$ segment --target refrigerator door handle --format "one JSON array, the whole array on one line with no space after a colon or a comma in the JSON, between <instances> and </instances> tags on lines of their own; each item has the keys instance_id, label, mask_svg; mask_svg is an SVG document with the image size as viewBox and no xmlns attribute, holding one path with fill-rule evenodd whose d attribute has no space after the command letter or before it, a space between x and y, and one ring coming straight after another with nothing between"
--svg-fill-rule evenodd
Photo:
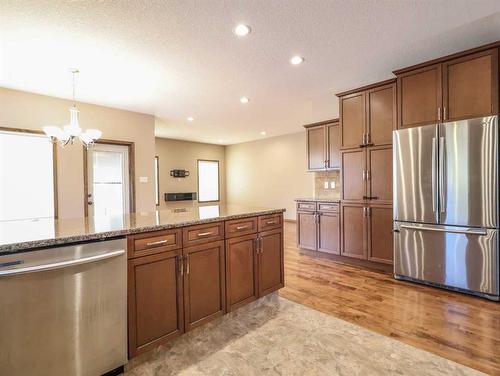
<instances>
[{"instance_id":1,"label":"refrigerator door handle","mask_svg":"<svg viewBox=\"0 0 500 376\"><path fill-rule=\"evenodd\" d=\"M433 212L437 212L436 201L437 192L436 187L436 171L437 159L436 161L437 155L436 151L437 147L436 142L436 138L432 138L432 154L431 158L432 162L431 178L432 190L432 208Z\"/></svg>"},{"instance_id":2,"label":"refrigerator door handle","mask_svg":"<svg viewBox=\"0 0 500 376\"><path fill-rule=\"evenodd\" d=\"M440 136L439 141L439 202L440 212L443 213L446 211L445 205L446 199L444 189L445 191L445 138Z\"/></svg>"},{"instance_id":3,"label":"refrigerator door handle","mask_svg":"<svg viewBox=\"0 0 500 376\"><path fill-rule=\"evenodd\" d=\"M424 226L401 225L400 224L400 228L410 229L412 230L429 231L442 232L462 234L473 235L483 236L487 235L487 231L485 229L463 228L464 229L456 228L443 228Z\"/></svg>"}]
</instances>

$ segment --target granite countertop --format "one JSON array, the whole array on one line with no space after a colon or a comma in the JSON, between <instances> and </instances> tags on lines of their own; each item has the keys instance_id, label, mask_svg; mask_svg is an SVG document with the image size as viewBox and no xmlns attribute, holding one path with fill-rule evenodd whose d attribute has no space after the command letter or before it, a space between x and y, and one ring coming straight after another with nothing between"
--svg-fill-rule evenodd
<instances>
[{"instance_id":1,"label":"granite countertop","mask_svg":"<svg viewBox=\"0 0 500 376\"><path fill-rule=\"evenodd\" d=\"M285 209L275 209L243 206L239 205L192 205L184 207L171 207L149 212L142 212L124 215L104 217L87 217L83 218L54 220L53 218L45 218L26 220L4 221L0 222L0 255L10 253L37 248L95 240L140 233L181 227L185 226L260 215L283 213Z\"/></svg>"},{"instance_id":2,"label":"granite countertop","mask_svg":"<svg viewBox=\"0 0 500 376\"><path fill-rule=\"evenodd\" d=\"M339 203L341 202L340 198L296 198L295 201L302 201L319 202Z\"/></svg>"}]
</instances>

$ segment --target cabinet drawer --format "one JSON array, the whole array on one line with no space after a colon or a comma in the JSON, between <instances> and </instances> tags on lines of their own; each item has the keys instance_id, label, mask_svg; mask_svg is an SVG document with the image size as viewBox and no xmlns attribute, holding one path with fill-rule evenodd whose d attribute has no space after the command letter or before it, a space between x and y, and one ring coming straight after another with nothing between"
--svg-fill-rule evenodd
<instances>
[{"instance_id":1,"label":"cabinet drawer","mask_svg":"<svg viewBox=\"0 0 500 376\"><path fill-rule=\"evenodd\" d=\"M224 229L223 222L216 222L214 223L204 224L191 226L183 228L183 242L185 247L187 246L209 242L218 240L222 240L224 237Z\"/></svg>"},{"instance_id":2,"label":"cabinet drawer","mask_svg":"<svg viewBox=\"0 0 500 376\"><path fill-rule=\"evenodd\" d=\"M298 202L297 207L298 210L306 210L315 211L316 209L316 203L314 202Z\"/></svg>"},{"instance_id":3,"label":"cabinet drawer","mask_svg":"<svg viewBox=\"0 0 500 376\"><path fill-rule=\"evenodd\" d=\"M257 224L258 220L257 217L252 217L250 218L238 219L226 221L225 226L226 238L229 238L237 236L251 234L257 232L257 228L258 228Z\"/></svg>"},{"instance_id":4,"label":"cabinet drawer","mask_svg":"<svg viewBox=\"0 0 500 376\"><path fill-rule=\"evenodd\" d=\"M318 210L324 212L339 212L339 205L336 203L319 203L318 206Z\"/></svg>"},{"instance_id":5,"label":"cabinet drawer","mask_svg":"<svg viewBox=\"0 0 500 376\"><path fill-rule=\"evenodd\" d=\"M142 234L128 236L128 258L133 258L157 253L182 248L182 228L169 230L158 231Z\"/></svg>"},{"instance_id":6,"label":"cabinet drawer","mask_svg":"<svg viewBox=\"0 0 500 376\"><path fill-rule=\"evenodd\" d=\"M259 232L268 230L272 229L281 228L282 224L282 215L280 214L276 214L272 215L260 216L258 219L258 228Z\"/></svg>"}]
</instances>

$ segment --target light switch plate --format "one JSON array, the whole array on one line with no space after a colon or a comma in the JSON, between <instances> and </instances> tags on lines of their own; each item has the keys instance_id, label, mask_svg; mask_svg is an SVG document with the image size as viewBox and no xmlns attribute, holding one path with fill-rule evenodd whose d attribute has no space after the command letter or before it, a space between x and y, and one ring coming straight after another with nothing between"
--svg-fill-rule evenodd
<instances>
[{"instance_id":1,"label":"light switch plate","mask_svg":"<svg viewBox=\"0 0 500 376\"><path fill-rule=\"evenodd\" d=\"M335 189L336 187L336 182L335 181L331 181L330 183L330 187L331 189Z\"/></svg>"},{"instance_id":2,"label":"light switch plate","mask_svg":"<svg viewBox=\"0 0 500 376\"><path fill-rule=\"evenodd\" d=\"M140 183L148 183L148 177L141 176L139 179Z\"/></svg>"},{"instance_id":3,"label":"light switch plate","mask_svg":"<svg viewBox=\"0 0 500 376\"><path fill-rule=\"evenodd\" d=\"M324 183L324 189L328 189L328 185L329 186L327 181L325 182Z\"/></svg>"}]
</instances>

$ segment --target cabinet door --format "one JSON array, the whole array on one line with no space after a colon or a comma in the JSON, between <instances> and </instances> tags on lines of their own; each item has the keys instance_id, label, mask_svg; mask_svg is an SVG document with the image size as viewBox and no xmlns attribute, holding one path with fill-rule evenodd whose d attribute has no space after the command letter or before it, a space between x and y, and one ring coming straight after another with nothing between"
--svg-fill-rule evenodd
<instances>
[{"instance_id":1,"label":"cabinet door","mask_svg":"<svg viewBox=\"0 0 500 376\"><path fill-rule=\"evenodd\" d=\"M185 328L188 331L209 321L217 317L222 316L225 312L225 266L224 241L217 241L210 243L190 247L184 249L184 304Z\"/></svg>"},{"instance_id":2,"label":"cabinet door","mask_svg":"<svg viewBox=\"0 0 500 376\"><path fill-rule=\"evenodd\" d=\"M367 170L369 171L367 183L368 187L368 195L372 201L376 201L378 203L392 203L393 191L393 187L392 182L393 178L392 173L392 146L382 146L380 147L372 147L367 150Z\"/></svg>"},{"instance_id":3,"label":"cabinet door","mask_svg":"<svg viewBox=\"0 0 500 376\"><path fill-rule=\"evenodd\" d=\"M340 141L341 136L339 122L326 125L327 139L327 169L340 169L341 164L340 151Z\"/></svg>"},{"instance_id":4,"label":"cabinet door","mask_svg":"<svg viewBox=\"0 0 500 376\"><path fill-rule=\"evenodd\" d=\"M284 249L283 228L264 232L259 234L259 273L259 281L258 285L259 293L259 298L284 286Z\"/></svg>"},{"instance_id":5,"label":"cabinet door","mask_svg":"<svg viewBox=\"0 0 500 376\"><path fill-rule=\"evenodd\" d=\"M396 83L385 85L366 91L367 122L368 143L375 145L381 145L392 144L392 133L393 129L396 129Z\"/></svg>"},{"instance_id":6,"label":"cabinet door","mask_svg":"<svg viewBox=\"0 0 500 376\"><path fill-rule=\"evenodd\" d=\"M369 209L368 224L369 238L368 247L368 259L372 261L380 262L389 264L393 264L393 214L392 207L388 206L376 206L372 205Z\"/></svg>"},{"instance_id":7,"label":"cabinet door","mask_svg":"<svg viewBox=\"0 0 500 376\"><path fill-rule=\"evenodd\" d=\"M317 170L324 170L326 166L325 162L326 160L326 154L325 149L326 141L325 126L321 125L321 126L312 127L307 129L307 156L308 170L312 171Z\"/></svg>"},{"instance_id":8,"label":"cabinet door","mask_svg":"<svg viewBox=\"0 0 500 376\"><path fill-rule=\"evenodd\" d=\"M305 211L298 211L297 214L297 237L298 247L303 249L316 250L317 244L317 229L315 212Z\"/></svg>"},{"instance_id":9,"label":"cabinet door","mask_svg":"<svg viewBox=\"0 0 500 376\"><path fill-rule=\"evenodd\" d=\"M257 234L251 234L226 240L226 302L227 310L230 311L257 299L258 295L258 288L257 284L258 280L257 247Z\"/></svg>"},{"instance_id":10,"label":"cabinet door","mask_svg":"<svg viewBox=\"0 0 500 376\"><path fill-rule=\"evenodd\" d=\"M400 128L418 126L436 123L441 121L442 96L441 75L441 64L437 64L404 73L398 76L397 81L398 98L399 100L398 124Z\"/></svg>"},{"instance_id":11,"label":"cabinet door","mask_svg":"<svg viewBox=\"0 0 500 376\"><path fill-rule=\"evenodd\" d=\"M470 55L459 58L443 63L443 117L445 121L450 121L492 115L498 113L498 95L499 91L498 82L498 49L493 49Z\"/></svg>"},{"instance_id":12,"label":"cabinet door","mask_svg":"<svg viewBox=\"0 0 500 376\"><path fill-rule=\"evenodd\" d=\"M366 169L366 155L364 149L355 149L342 152L342 198L346 201L362 201L366 195L365 173Z\"/></svg>"},{"instance_id":13,"label":"cabinet door","mask_svg":"<svg viewBox=\"0 0 500 376\"><path fill-rule=\"evenodd\" d=\"M318 239L318 250L324 252L335 254L340 254L340 227L339 214L335 213L319 212Z\"/></svg>"},{"instance_id":14,"label":"cabinet door","mask_svg":"<svg viewBox=\"0 0 500 376\"><path fill-rule=\"evenodd\" d=\"M350 148L357 148L359 145L364 144L363 136L365 132L365 92L359 92L341 97L339 101L340 109L340 119L342 140L341 143L343 149Z\"/></svg>"},{"instance_id":15,"label":"cabinet door","mask_svg":"<svg viewBox=\"0 0 500 376\"><path fill-rule=\"evenodd\" d=\"M128 318L129 340L129 356L132 357L149 350L159 344L179 335L184 332L182 283L181 268L181 249L133 259L128 261Z\"/></svg>"},{"instance_id":16,"label":"cabinet door","mask_svg":"<svg viewBox=\"0 0 500 376\"><path fill-rule=\"evenodd\" d=\"M367 233L366 226L365 207L360 204L342 204L341 208L342 218L342 250L341 255L362 259L367 259L366 243Z\"/></svg>"}]
</instances>

